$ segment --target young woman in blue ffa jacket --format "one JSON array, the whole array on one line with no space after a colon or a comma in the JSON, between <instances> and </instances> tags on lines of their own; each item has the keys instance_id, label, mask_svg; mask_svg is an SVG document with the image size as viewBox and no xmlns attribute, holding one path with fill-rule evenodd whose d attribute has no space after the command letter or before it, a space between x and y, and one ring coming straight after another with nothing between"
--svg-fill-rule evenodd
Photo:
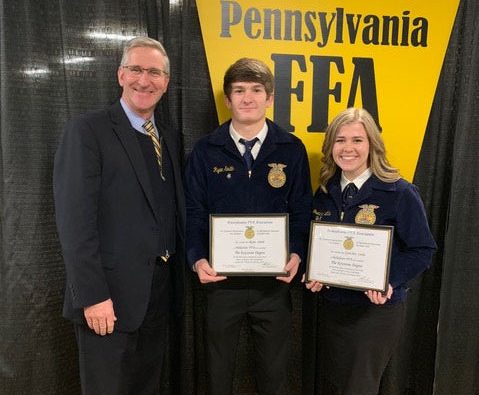
<instances>
[{"instance_id":1,"label":"young woman in blue ffa jacket","mask_svg":"<svg viewBox=\"0 0 479 395\"><path fill-rule=\"evenodd\" d=\"M313 218L320 221L385 225L394 225L388 289L385 293L370 290L366 292L326 286L316 281L307 282L306 287L314 292L321 291L323 302L321 306L321 328L322 376L326 377L332 393L346 395L370 395L378 393L382 375L400 337L405 317L405 301L407 290L407 283L429 267L436 245L428 225L423 204L416 187L401 178L397 170L390 165L385 155L385 147L378 128L371 115L365 109L349 108L336 116L328 127L322 149L323 156L319 187L315 194L313 202Z\"/></svg>"}]
</instances>

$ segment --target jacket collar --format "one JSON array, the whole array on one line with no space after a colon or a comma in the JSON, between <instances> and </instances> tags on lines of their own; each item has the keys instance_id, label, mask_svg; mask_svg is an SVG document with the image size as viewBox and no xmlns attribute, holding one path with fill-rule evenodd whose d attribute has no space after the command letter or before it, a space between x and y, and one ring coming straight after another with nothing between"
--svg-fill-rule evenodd
<instances>
[{"instance_id":1,"label":"jacket collar","mask_svg":"<svg viewBox=\"0 0 479 395\"><path fill-rule=\"evenodd\" d=\"M276 150L278 144L288 144L293 142L292 136L287 133L281 133L281 128L269 119L265 119L268 126L268 132L265 140L261 147L261 148L255 162L260 162L265 159L268 155ZM228 121L219 126L213 133L209 135L208 143L217 146L223 146L226 151L239 158L242 157L229 133L229 127L231 120Z\"/></svg>"},{"instance_id":2,"label":"jacket collar","mask_svg":"<svg viewBox=\"0 0 479 395\"><path fill-rule=\"evenodd\" d=\"M368 199L374 192L374 190L379 190L389 192L393 192L397 190L397 186L396 182L389 183L382 181L373 174L368 178L359 191L357 195L353 200L354 204L359 204ZM336 204L339 209L342 205L341 188L340 183L341 175L341 171L342 170L338 169L335 174L328 183L327 186L328 193L331 195Z\"/></svg>"}]
</instances>

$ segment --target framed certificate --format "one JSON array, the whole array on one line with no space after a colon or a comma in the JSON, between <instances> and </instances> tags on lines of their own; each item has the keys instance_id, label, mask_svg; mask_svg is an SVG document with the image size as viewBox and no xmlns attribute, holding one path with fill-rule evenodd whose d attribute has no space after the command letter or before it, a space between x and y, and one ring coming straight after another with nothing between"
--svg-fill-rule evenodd
<instances>
[{"instance_id":1,"label":"framed certificate","mask_svg":"<svg viewBox=\"0 0 479 395\"><path fill-rule=\"evenodd\" d=\"M242 214L210 214L210 265L219 275L232 276L285 276L289 275L284 269L289 257L289 235L288 231L289 225L289 214L260 214L256 215Z\"/></svg>"},{"instance_id":2,"label":"framed certificate","mask_svg":"<svg viewBox=\"0 0 479 395\"><path fill-rule=\"evenodd\" d=\"M393 232L393 226L366 225L312 221L311 225L308 260L306 274L306 281L315 280L330 286L359 290L374 290L383 292L387 291L388 283Z\"/></svg>"}]
</instances>

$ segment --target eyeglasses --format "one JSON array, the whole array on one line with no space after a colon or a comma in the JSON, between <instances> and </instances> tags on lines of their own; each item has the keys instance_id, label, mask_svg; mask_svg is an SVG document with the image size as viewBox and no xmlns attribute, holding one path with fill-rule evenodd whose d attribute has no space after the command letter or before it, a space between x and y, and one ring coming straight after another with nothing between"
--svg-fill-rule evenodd
<instances>
[{"instance_id":1,"label":"eyeglasses","mask_svg":"<svg viewBox=\"0 0 479 395\"><path fill-rule=\"evenodd\" d=\"M140 77L144 71L147 72L148 76L153 79L159 79L164 76L167 77L169 76L169 73L163 70L156 68L142 68L141 66L135 65L125 65L121 67L129 70L132 75L136 77Z\"/></svg>"}]
</instances>

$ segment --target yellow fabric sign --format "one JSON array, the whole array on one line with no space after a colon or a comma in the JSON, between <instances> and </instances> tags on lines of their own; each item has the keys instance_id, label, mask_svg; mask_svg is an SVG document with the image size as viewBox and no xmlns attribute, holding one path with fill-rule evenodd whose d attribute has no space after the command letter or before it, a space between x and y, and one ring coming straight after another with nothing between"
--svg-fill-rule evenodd
<instances>
[{"instance_id":1,"label":"yellow fabric sign","mask_svg":"<svg viewBox=\"0 0 479 395\"><path fill-rule=\"evenodd\" d=\"M260 59L269 65L275 76L275 104L267 115L287 130L294 133L303 140L308 151L312 173L313 186L317 187L317 182L324 131L330 119L343 109L353 106L366 108L375 118L382 130L389 158L392 164L400 169L402 176L409 180L413 178L442 64L458 6L459 0L439 0L432 2L408 0L385 2L381 0L357 1L349 0L299 1L264 0L260 2L248 0L196 0L219 121L225 122L230 116L223 102L222 79L227 67L242 57L252 57Z\"/></svg>"}]
</instances>

